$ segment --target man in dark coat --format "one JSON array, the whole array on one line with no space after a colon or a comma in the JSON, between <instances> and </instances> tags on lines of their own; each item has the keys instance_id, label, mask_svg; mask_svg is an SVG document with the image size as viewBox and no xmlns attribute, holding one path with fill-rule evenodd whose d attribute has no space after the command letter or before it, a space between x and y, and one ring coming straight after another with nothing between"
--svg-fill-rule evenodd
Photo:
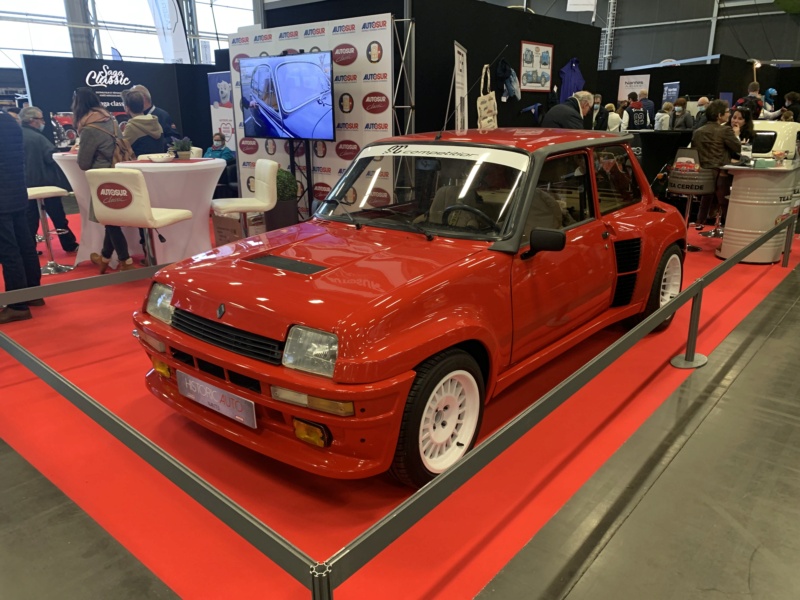
<instances>
[{"instance_id":1,"label":"man in dark coat","mask_svg":"<svg viewBox=\"0 0 800 600\"><path fill-rule=\"evenodd\" d=\"M588 120L590 120L590 126L586 128L598 131L608 131L608 110L604 107L601 94L595 94L593 104L592 110L588 113L584 119L584 124Z\"/></svg>"},{"instance_id":2,"label":"man in dark coat","mask_svg":"<svg viewBox=\"0 0 800 600\"><path fill-rule=\"evenodd\" d=\"M138 91L142 93L144 97L144 115L154 115L158 120L163 132L163 134L168 143L171 138L180 138L181 136L171 117L167 111L153 105L151 95L148 89L142 85L133 85L130 91Z\"/></svg>"},{"instance_id":3,"label":"man in dark coat","mask_svg":"<svg viewBox=\"0 0 800 600\"><path fill-rule=\"evenodd\" d=\"M546 128L584 129L584 116L588 114L592 107L593 97L591 93L585 91L581 91L576 93L564 102L551 108L545 115L542 122L541 127Z\"/></svg>"},{"instance_id":4,"label":"man in dark coat","mask_svg":"<svg viewBox=\"0 0 800 600\"><path fill-rule=\"evenodd\" d=\"M649 123L648 128L653 130L655 121L655 105L653 101L648 98L649 94L647 89L641 89L638 95L638 98L647 113L649 119Z\"/></svg>"},{"instance_id":5,"label":"man in dark coat","mask_svg":"<svg viewBox=\"0 0 800 600\"><path fill-rule=\"evenodd\" d=\"M21 129L14 118L4 112L0 112L0 139L4 140L0 147L0 259L6 292L40 285L41 273L34 240L31 236L26 216L28 202L27 189L23 167L24 155ZM45 304L43 298L25 303L17 303L8 305L0 310L0 324L32 318L29 305L37 306Z\"/></svg>"},{"instance_id":6,"label":"man in dark coat","mask_svg":"<svg viewBox=\"0 0 800 600\"><path fill-rule=\"evenodd\" d=\"M53 143L41 132L44 125L43 111L33 105L22 109L19 114L22 127L23 144L25 156L25 173L27 187L53 186L62 187L68 186L65 176L53 159L53 155L57 150ZM70 229L60 196L44 199L45 209L56 229L65 231L57 236L64 251L70 253L76 252L78 248L76 238ZM40 216L37 203L32 201L28 203L28 222L34 239L38 229Z\"/></svg>"}]
</instances>

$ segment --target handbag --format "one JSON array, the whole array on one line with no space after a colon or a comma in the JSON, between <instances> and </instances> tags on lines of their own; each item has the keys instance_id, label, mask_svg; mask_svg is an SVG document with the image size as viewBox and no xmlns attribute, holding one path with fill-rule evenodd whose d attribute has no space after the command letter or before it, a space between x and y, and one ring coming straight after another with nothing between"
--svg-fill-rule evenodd
<instances>
[{"instance_id":1,"label":"handbag","mask_svg":"<svg viewBox=\"0 0 800 600\"><path fill-rule=\"evenodd\" d=\"M491 87L490 65L486 63L483 67L481 82L480 94L477 100L477 111L478 119L477 124L480 132L492 130L497 128L497 104L495 94Z\"/></svg>"}]
</instances>

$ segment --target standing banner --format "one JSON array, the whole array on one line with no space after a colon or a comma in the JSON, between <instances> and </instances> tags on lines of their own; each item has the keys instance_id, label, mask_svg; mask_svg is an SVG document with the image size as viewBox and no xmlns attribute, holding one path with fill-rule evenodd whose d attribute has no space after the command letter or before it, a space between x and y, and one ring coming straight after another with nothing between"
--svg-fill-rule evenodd
<instances>
[{"instance_id":1,"label":"standing banner","mask_svg":"<svg viewBox=\"0 0 800 600\"><path fill-rule=\"evenodd\" d=\"M233 107L233 101L230 70L229 71L208 73L208 81L212 127L213 131L225 134L226 146L235 153L236 149L235 123Z\"/></svg>"},{"instance_id":2,"label":"standing banner","mask_svg":"<svg viewBox=\"0 0 800 600\"><path fill-rule=\"evenodd\" d=\"M467 70L467 50L457 42L454 41L455 63L454 70L455 116L455 129L457 135L465 135L468 128L468 110L467 95L468 91Z\"/></svg>"},{"instance_id":3,"label":"standing banner","mask_svg":"<svg viewBox=\"0 0 800 600\"><path fill-rule=\"evenodd\" d=\"M626 75L620 76L617 100L627 100L629 92L638 92L643 89L649 89L650 78L650 74L642 74L638 75Z\"/></svg>"},{"instance_id":4,"label":"standing banner","mask_svg":"<svg viewBox=\"0 0 800 600\"><path fill-rule=\"evenodd\" d=\"M153 17L163 56L164 62L169 63L176 63L191 64L191 59L183 21L176 0L147 0Z\"/></svg>"},{"instance_id":5,"label":"standing banner","mask_svg":"<svg viewBox=\"0 0 800 600\"><path fill-rule=\"evenodd\" d=\"M393 58L392 16L388 13L268 29L243 28L229 37L231 71L240 178L246 184L240 187L241 196L250 198L256 160L260 158L275 160L286 170L289 165L289 140L281 139L248 137L244 135L244 119L258 118L255 105L249 98L243 98L243 86L240 62L243 58L332 51L334 122L335 141L312 141L309 147L312 163L311 185L312 189L311 199L323 200L355 156L365 144L391 136L393 131ZM294 141L297 170L305 171L305 144ZM378 181L391 189L393 173L388 169L381 169ZM304 190L305 178L298 175L298 192ZM305 217L308 213L308 207L302 202L298 209Z\"/></svg>"},{"instance_id":6,"label":"standing banner","mask_svg":"<svg viewBox=\"0 0 800 600\"><path fill-rule=\"evenodd\" d=\"M566 12L593 12L596 10L596 6L597 0L568 0L567 5Z\"/></svg>"},{"instance_id":7,"label":"standing banner","mask_svg":"<svg viewBox=\"0 0 800 600\"><path fill-rule=\"evenodd\" d=\"M679 96L680 86L680 82L668 82L663 84L663 89L662 102L668 102L674 103Z\"/></svg>"}]
</instances>

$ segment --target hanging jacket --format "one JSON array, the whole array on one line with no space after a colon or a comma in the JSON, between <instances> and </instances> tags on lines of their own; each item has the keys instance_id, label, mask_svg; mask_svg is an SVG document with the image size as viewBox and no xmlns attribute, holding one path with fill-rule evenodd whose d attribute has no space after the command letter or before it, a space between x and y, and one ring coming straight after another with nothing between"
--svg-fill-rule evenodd
<instances>
[{"instance_id":1,"label":"hanging jacket","mask_svg":"<svg viewBox=\"0 0 800 600\"><path fill-rule=\"evenodd\" d=\"M585 82L580 70L579 61L575 56L559 71L561 77L560 102L564 102L576 92L583 90Z\"/></svg>"}]
</instances>

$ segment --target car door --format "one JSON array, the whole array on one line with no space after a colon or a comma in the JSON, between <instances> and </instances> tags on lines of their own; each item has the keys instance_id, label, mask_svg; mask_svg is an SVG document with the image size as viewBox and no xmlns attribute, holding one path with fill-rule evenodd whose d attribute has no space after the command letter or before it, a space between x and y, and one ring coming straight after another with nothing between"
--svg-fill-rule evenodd
<instances>
[{"instance_id":1,"label":"car door","mask_svg":"<svg viewBox=\"0 0 800 600\"><path fill-rule=\"evenodd\" d=\"M531 199L531 205L523 225L524 244L514 259L511 278L514 338L511 361L518 362L595 318L611 306L615 273L615 261L607 227L597 216L597 206L592 186L588 152L579 152L550 157L544 165ZM566 236L566 245L562 251L543 251L526 260L521 256L528 248L529 233L535 227L561 228Z\"/></svg>"}]
</instances>

